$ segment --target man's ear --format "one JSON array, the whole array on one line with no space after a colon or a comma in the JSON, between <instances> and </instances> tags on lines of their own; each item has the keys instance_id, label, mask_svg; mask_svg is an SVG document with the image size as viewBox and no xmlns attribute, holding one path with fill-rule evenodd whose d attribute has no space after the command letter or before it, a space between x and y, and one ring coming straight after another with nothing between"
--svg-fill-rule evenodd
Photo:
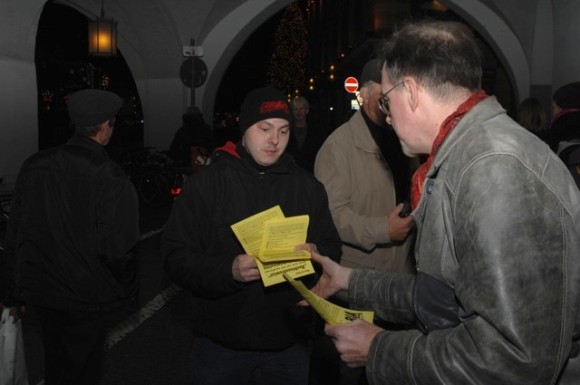
<instances>
[{"instance_id":1,"label":"man's ear","mask_svg":"<svg viewBox=\"0 0 580 385\"><path fill-rule=\"evenodd\" d=\"M368 88L368 87L365 86L360 88L360 95L362 98L364 104L364 101L368 100L369 96L370 96L370 92Z\"/></svg>"},{"instance_id":2,"label":"man's ear","mask_svg":"<svg viewBox=\"0 0 580 385\"><path fill-rule=\"evenodd\" d=\"M414 78L410 77L406 77L404 80L404 87L406 87L408 93L407 100L412 111L414 111L418 108L419 102L419 86Z\"/></svg>"}]
</instances>

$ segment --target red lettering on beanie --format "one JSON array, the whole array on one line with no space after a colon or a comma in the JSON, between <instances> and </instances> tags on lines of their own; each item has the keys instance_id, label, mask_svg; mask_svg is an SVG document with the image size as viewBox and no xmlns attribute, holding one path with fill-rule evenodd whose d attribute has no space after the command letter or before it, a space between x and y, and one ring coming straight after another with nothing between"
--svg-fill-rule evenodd
<instances>
[{"instance_id":1,"label":"red lettering on beanie","mask_svg":"<svg viewBox=\"0 0 580 385\"><path fill-rule=\"evenodd\" d=\"M288 104L283 101L277 100L279 101L272 101L264 102L260 105L259 109L259 113L261 114L265 114L270 113L276 111L282 111L285 113L289 113L289 109Z\"/></svg>"}]
</instances>

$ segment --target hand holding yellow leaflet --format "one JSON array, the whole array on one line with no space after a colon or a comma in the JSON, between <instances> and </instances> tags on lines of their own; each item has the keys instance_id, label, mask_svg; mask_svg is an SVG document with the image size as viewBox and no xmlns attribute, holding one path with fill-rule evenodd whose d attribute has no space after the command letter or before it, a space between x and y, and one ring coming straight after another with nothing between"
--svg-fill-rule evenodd
<instances>
[{"instance_id":1,"label":"hand holding yellow leaflet","mask_svg":"<svg viewBox=\"0 0 580 385\"><path fill-rule=\"evenodd\" d=\"M331 325L344 324L359 319L373 324L374 312L372 311L352 310L341 307L330 302L318 296L311 291L300 281L295 280L287 274L284 273L284 277L301 295L324 320Z\"/></svg>"},{"instance_id":2,"label":"hand holding yellow leaflet","mask_svg":"<svg viewBox=\"0 0 580 385\"><path fill-rule=\"evenodd\" d=\"M232 225L232 229L247 254L255 257L256 261L264 286L271 286L285 281L283 274L286 273L295 278L314 273L314 268L310 260L310 253L304 250L294 251L295 246L306 242L307 231L309 220L307 215L285 218L279 205L269 209L256 214Z\"/></svg>"}]
</instances>

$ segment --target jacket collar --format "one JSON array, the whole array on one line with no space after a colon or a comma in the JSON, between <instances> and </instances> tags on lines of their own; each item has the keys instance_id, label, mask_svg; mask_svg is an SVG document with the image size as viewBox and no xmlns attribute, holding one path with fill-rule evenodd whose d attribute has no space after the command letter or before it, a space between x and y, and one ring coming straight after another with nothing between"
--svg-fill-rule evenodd
<instances>
[{"instance_id":1,"label":"jacket collar","mask_svg":"<svg viewBox=\"0 0 580 385\"><path fill-rule=\"evenodd\" d=\"M241 141L236 144L229 142L214 151L214 157L216 160L220 158L235 166L248 171L252 171L257 174L280 173L286 173L290 172L290 165L295 162L292 157L285 152L281 156L277 163L262 170L258 169L250 161L246 159L240 154L241 148Z\"/></svg>"},{"instance_id":2,"label":"jacket collar","mask_svg":"<svg viewBox=\"0 0 580 385\"><path fill-rule=\"evenodd\" d=\"M439 168L453 149L456 143L463 137L473 131L481 129L481 123L489 120L496 116L505 114L505 110L497 100L495 96L490 96L475 106L460 120L440 147L427 174L427 177L432 176Z\"/></svg>"},{"instance_id":3,"label":"jacket collar","mask_svg":"<svg viewBox=\"0 0 580 385\"><path fill-rule=\"evenodd\" d=\"M366 152L380 154L380 150L378 146L373 138L367 125L367 123L363 115L363 111L359 109L352 117L349 121L350 129L353 134L353 144L358 148Z\"/></svg>"},{"instance_id":4,"label":"jacket collar","mask_svg":"<svg viewBox=\"0 0 580 385\"><path fill-rule=\"evenodd\" d=\"M108 156L107 152L104 146L100 144L94 140L86 136L81 134L75 133L67 142L66 144L69 145L79 146L87 149L93 152L106 156Z\"/></svg>"}]
</instances>

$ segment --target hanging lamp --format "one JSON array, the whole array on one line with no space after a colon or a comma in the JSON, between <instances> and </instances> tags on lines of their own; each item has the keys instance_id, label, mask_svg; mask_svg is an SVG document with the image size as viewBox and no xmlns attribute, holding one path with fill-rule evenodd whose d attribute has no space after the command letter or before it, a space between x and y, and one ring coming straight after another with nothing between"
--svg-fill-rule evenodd
<instances>
[{"instance_id":1,"label":"hanging lamp","mask_svg":"<svg viewBox=\"0 0 580 385\"><path fill-rule=\"evenodd\" d=\"M90 21L88 26L89 40L89 55L98 56L116 56L117 52L117 22L111 18L106 18L105 16L103 0L101 1L101 14L95 21Z\"/></svg>"}]
</instances>

